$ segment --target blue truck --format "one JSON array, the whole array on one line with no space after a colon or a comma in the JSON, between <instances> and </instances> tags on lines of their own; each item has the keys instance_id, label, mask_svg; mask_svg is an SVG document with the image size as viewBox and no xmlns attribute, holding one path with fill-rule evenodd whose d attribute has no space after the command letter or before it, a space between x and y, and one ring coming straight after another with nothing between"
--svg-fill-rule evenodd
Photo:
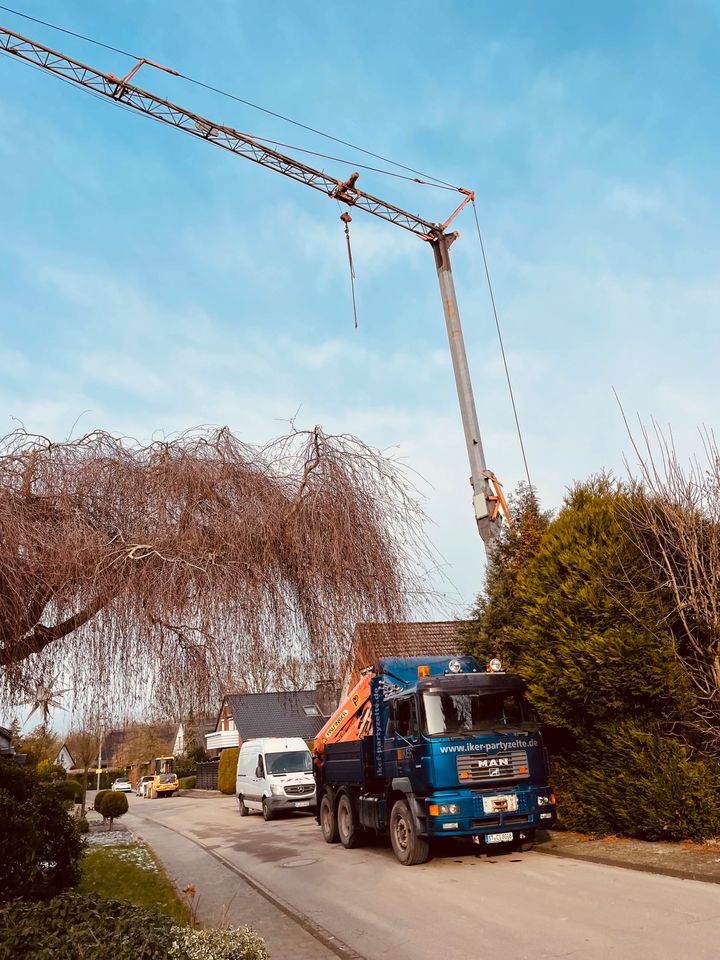
<instances>
[{"instance_id":1,"label":"blue truck","mask_svg":"<svg viewBox=\"0 0 720 960\"><path fill-rule=\"evenodd\" d=\"M549 767L538 724L524 696L525 685L521 677L503 672L498 660L486 667L471 656L381 659L364 676L320 732L315 742L316 817L327 843L341 842L347 849L360 846L369 834L388 835L398 862L410 866L428 861L435 840L450 837L471 839L485 852L508 848L530 849L537 829L555 823L555 797L548 783Z\"/></svg>"}]
</instances>

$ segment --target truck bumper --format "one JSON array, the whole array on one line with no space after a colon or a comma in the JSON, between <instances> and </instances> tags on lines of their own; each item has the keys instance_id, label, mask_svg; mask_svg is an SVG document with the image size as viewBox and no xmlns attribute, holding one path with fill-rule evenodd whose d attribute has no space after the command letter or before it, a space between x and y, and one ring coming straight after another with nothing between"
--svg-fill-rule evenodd
<instances>
[{"instance_id":1,"label":"truck bumper","mask_svg":"<svg viewBox=\"0 0 720 960\"><path fill-rule=\"evenodd\" d=\"M556 821L555 805L538 806L536 790L517 793L517 809L501 812L486 813L483 808L483 793L436 795L425 799L424 834L429 837L452 836L473 838L499 834L529 834L536 830L552 827ZM455 805L457 813L446 813L436 816L429 815L430 805ZM513 792L509 790L502 792L515 797Z\"/></svg>"}]
</instances>

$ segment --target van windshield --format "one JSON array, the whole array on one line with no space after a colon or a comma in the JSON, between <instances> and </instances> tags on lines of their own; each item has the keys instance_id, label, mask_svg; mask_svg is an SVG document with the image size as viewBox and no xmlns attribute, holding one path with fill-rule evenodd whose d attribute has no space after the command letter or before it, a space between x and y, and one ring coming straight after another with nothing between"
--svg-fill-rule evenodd
<instances>
[{"instance_id":1,"label":"van windshield","mask_svg":"<svg viewBox=\"0 0 720 960\"><path fill-rule=\"evenodd\" d=\"M291 773L308 773L312 772L312 760L309 750L303 750L278 753L270 753L265 755L266 765L268 774L279 775Z\"/></svg>"}]
</instances>

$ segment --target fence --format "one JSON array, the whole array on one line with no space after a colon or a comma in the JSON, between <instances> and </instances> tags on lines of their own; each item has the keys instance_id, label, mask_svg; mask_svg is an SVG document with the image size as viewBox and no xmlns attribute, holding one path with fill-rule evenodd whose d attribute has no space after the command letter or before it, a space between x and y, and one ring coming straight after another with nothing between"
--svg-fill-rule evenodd
<instances>
[{"instance_id":1,"label":"fence","mask_svg":"<svg viewBox=\"0 0 720 960\"><path fill-rule=\"evenodd\" d=\"M196 764L196 789L213 790L218 790L218 768L219 764L217 760L214 761L202 762Z\"/></svg>"}]
</instances>

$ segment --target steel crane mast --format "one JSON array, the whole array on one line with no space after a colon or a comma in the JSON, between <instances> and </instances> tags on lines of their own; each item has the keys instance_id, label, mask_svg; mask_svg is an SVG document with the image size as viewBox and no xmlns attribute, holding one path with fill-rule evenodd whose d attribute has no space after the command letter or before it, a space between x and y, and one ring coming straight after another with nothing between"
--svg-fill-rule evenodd
<instances>
[{"instance_id":1,"label":"steel crane mast","mask_svg":"<svg viewBox=\"0 0 720 960\"><path fill-rule=\"evenodd\" d=\"M98 70L0 25L0 50L150 117L298 181L350 207L355 207L409 231L430 244L433 249L470 467L474 510L479 532L488 548L499 532L503 514L507 517L507 506L500 483L486 465L480 434L448 250L458 234L447 230L454 218L474 197L473 191L457 188L463 199L443 223L434 223L357 188L358 172L353 172L345 179L337 179L266 145L252 135L208 119L130 83L143 64L179 77L178 72L142 57L122 78Z\"/></svg>"}]
</instances>

